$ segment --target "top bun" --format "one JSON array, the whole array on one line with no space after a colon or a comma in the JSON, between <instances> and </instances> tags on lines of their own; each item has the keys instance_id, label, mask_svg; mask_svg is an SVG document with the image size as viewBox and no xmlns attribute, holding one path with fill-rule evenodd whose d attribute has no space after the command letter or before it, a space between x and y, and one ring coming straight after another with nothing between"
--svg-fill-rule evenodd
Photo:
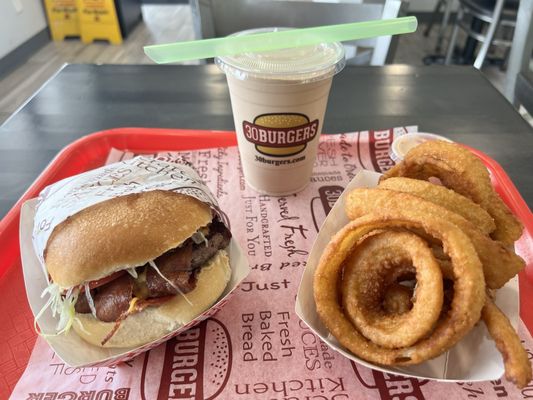
<instances>
[{"instance_id":1,"label":"top bun","mask_svg":"<svg viewBox=\"0 0 533 400\"><path fill-rule=\"evenodd\" d=\"M200 228L210 223L212 219L212 212L208 205L190 196L169 191L156 190L117 197L91 206L73 215L55 227L48 241L44 254L46 267L53 281L64 288L75 286L93 280L99 279L120 270L141 265L180 245Z\"/></svg>"}]
</instances>

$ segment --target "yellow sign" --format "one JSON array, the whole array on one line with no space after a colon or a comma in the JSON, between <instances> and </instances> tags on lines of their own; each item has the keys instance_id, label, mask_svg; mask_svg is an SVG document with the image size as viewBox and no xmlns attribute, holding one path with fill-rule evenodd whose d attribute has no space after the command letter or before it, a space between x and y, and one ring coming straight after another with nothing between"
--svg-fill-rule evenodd
<instances>
[{"instance_id":1,"label":"yellow sign","mask_svg":"<svg viewBox=\"0 0 533 400\"><path fill-rule=\"evenodd\" d=\"M77 0L80 21L81 39L84 43L89 43L95 40L107 40L113 44L118 44L122 43L122 37L115 7L114 0Z\"/></svg>"},{"instance_id":2,"label":"yellow sign","mask_svg":"<svg viewBox=\"0 0 533 400\"><path fill-rule=\"evenodd\" d=\"M52 38L54 40L62 40L68 36L80 36L80 30L76 0L45 0L45 6Z\"/></svg>"}]
</instances>

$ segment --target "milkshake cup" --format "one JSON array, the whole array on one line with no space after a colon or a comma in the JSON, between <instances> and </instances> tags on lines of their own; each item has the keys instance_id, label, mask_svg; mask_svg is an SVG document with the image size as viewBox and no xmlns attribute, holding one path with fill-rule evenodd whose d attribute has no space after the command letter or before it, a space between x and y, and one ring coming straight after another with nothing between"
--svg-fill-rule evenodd
<instances>
[{"instance_id":1,"label":"milkshake cup","mask_svg":"<svg viewBox=\"0 0 533 400\"><path fill-rule=\"evenodd\" d=\"M333 76L345 66L343 46L339 43L325 43L318 45L286 49L260 53L246 53L237 55L217 57L214 62L226 73L244 176L248 185L260 193L282 196L298 192L305 188L311 176L323 123L329 93ZM240 32L234 35L244 35L274 31L282 28L262 28Z\"/></svg>"}]
</instances>

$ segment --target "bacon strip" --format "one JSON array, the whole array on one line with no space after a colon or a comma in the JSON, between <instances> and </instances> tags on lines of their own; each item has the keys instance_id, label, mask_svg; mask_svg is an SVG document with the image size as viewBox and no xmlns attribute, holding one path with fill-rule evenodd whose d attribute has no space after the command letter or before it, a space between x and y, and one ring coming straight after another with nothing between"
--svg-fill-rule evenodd
<instances>
[{"instance_id":1,"label":"bacon strip","mask_svg":"<svg viewBox=\"0 0 533 400\"><path fill-rule=\"evenodd\" d=\"M101 278L102 279L94 280L89 282L89 287L91 290L104 285L118 278L122 275L126 273L126 271L125 270L121 270L111 274L111 275ZM81 287L80 285L80 293L85 293L85 288L83 284Z\"/></svg>"},{"instance_id":2,"label":"bacon strip","mask_svg":"<svg viewBox=\"0 0 533 400\"><path fill-rule=\"evenodd\" d=\"M219 250L224 248L229 244L231 237L230 231L220 221L216 220L209 226L208 240L207 245L204 242L196 244L190 239L185 242L182 246L176 249L169 251L156 259L154 261L162 275L174 284L172 286L152 268L148 268L146 276L146 282L149 293L149 297L158 297L177 293L176 286L183 293L187 293L193 290L196 286L196 271L208 262Z\"/></svg>"}]
</instances>

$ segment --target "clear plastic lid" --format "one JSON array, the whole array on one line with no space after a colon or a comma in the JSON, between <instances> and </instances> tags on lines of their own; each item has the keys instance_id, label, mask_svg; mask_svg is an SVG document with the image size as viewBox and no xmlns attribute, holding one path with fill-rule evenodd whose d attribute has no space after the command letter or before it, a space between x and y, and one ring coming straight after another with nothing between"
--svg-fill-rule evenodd
<instances>
[{"instance_id":1,"label":"clear plastic lid","mask_svg":"<svg viewBox=\"0 0 533 400\"><path fill-rule=\"evenodd\" d=\"M282 81L288 83L303 83L325 79L341 71L345 65L344 49L341 43L335 42L302 47L291 48L259 53L244 53L235 55L215 57L215 62L222 71L239 79L254 79ZM230 36L237 36L285 30L291 28L259 28L236 33Z\"/></svg>"}]
</instances>

